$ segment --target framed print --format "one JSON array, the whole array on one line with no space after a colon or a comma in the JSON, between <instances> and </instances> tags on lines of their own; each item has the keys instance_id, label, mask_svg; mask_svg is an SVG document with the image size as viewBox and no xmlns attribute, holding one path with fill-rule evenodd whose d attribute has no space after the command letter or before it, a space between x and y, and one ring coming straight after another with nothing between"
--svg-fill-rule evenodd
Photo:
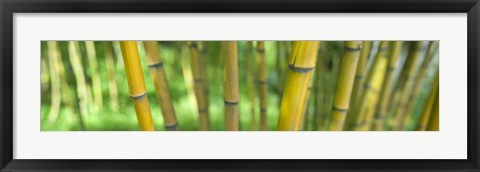
<instances>
[{"instance_id":1,"label":"framed print","mask_svg":"<svg viewBox=\"0 0 480 172\"><path fill-rule=\"evenodd\" d=\"M404 2L357 0L331 1L313 0L301 1L281 0L247 1L132 1L128 0L58 1L1 1L1 84L1 171L52 171L56 170L103 171L221 170L276 171L284 170L347 171L395 170L402 171L479 171L477 91L478 69L478 1L421 0Z\"/></svg>"}]
</instances>

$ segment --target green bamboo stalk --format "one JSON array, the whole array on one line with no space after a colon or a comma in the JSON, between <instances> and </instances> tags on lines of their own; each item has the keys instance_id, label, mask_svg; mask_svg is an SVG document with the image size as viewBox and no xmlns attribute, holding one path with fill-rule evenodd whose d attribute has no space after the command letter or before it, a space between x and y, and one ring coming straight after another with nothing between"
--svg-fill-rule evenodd
<instances>
[{"instance_id":1,"label":"green bamboo stalk","mask_svg":"<svg viewBox=\"0 0 480 172\"><path fill-rule=\"evenodd\" d=\"M264 131L267 130L268 125L267 122L267 96L268 92L267 77L267 71L266 66L264 41L258 41L257 44L258 65L258 80L260 99L260 130Z\"/></svg>"},{"instance_id":2,"label":"green bamboo stalk","mask_svg":"<svg viewBox=\"0 0 480 172\"><path fill-rule=\"evenodd\" d=\"M347 113L349 109L349 104L352 90L355 78L355 74L360 54L361 46L362 45L361 41L345 41L344 44L344 51L341 63L338 83L335 95L334 102L332 109L333 113L330 122L329 130L338 131L343 130Z\"/></svg>"},{"instance_id":3,"label":"green bamboo stalk","mask_svg":"<svg viewBox=\"0 0 480 172\"><path fill-rule=\"evenodd\" d=\"M391 49L388 61L388 66L387 68L385 77L380 95L379 103L377 105L376 109L376 113L377 113L375 118L374 125L375 130L380 131L384 130L385 121L387 116L388 110L388 106L392 93L393 86L394 72L397 70L399 58L401 53L403 42L401 41L392 41Z\"/></svg>"},{"instance_id":4,"label":"green bamboo stalk","mask_svg":"<svg viewBox=\"0 0 480 172\"><path fill-rule=\"evenodd\" d=\"M157 95L160 105L162 113L164 120L164 126L167 131L178 131L178 124L177 119L171 98L168 83L165 72L163 68L163 62L160 53L160 49L158 43L155 41L144 41L143 43L146 51L147 57L147 63L153 79Z\"/></svg>"},{"instance_id":5,"label":"green bamboo stalk","mask_svg":"<svg viewBox=\"0 0 480 172\"><path fill-rule=\"evenodd\" d=\"M48 41L47 43L48 47L49 63L48 62L49 67L51 86L51 106L49 114L48 119L47 119L49 123L54 124L57 120L59 113L61 105L61 95L60 78L58 73L59 69L58 63L57 62L60 57L61 59L57 45L58 44L54 41Z\"/></svg>"},{"instance_id":6,"label":"green bamboo stalk","mask_svg":"<svg viewBox=\"0 0 480 172\"><path fill-rule=\"evenodd\" d=\"M238 67L238 58L237 41L228 41L224 43L226 52L224 64L224 88L225 96L224 94L225 108L225 129L229 131L239 131L239 116L238 112L239 92Z\"/></svg>"},{"instance_id":7,"label":"green bamboo stalk","mask_svg":"<svg viewBox=\"0 0 480 172\"><path fill-rule=\"evenodd\" d=\"M115 74L115 66L113 50L113 46L112 41L108 41L104 43L105 49L105 53L107 72L108 78L108 82L110 99L111 107L114 112L118 111L119 106L118 91Z\"/></svg>"},{"instance_id":8,"label":"green bamboo stalk","mask_svg":"<svg viewBox=\"0 0 480 172\"><path fill-rule=\"evenodd\" d=\"M98 65L95 47L95 45L93 41L85 41L85 44L88 58L89 70L90 73L92 78L92 87L94 95L93 94L94 99L94 103L95 105L94 109L99 110L101 110L103 107L102 86L102 82L100 76L98 72Z\"/></svg>"}]
</instances>

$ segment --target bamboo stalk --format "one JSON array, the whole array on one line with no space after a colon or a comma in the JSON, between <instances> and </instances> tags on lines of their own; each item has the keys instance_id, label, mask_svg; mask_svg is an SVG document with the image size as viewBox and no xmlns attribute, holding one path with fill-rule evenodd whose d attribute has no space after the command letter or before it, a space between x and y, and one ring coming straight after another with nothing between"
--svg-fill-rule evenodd
<instances>
[{"instance_id":1,"label":"bamboo stalk","mask_svg":"<svg viewBox=\"0 0 480 172\"><path fill-rule=\"evenodd\" d=\"M247 81L248 93L250 109L251 119L250 124L251 122L251 130L257 130L257 125L255 109L255 81L254 83L255 67L254 65L255 61L255 57L253 54L253 41L247 41L247 51L246 55L247 67Z\"/></svg>"},{"instance_id":2,"label":"bamboo stalk","mask_svg":"<svg viewBox=\"0 0 480 172\"><path fill-rule=\"evenodd\" d=\"M418 65L417 65L421 58L421 53L423 45L423 41L416 41L412 44L404 69L405 71L403 76L405 81L402 85L400 85L401 92L399 100L397 109L394 113L395 117L395 122L392 130L403 130L404 124L404 117L408 115L404 112L406 112L406 108L412 89L418 69Z\"/></svg>"},{"instance_id":3,"label":"bamboo stalk","mask_svg":"<svg viewBox=\"0 0 480 172\"><path fill-rule=\"evenodd\" d=\"M111 107L113 111L117 111L119 107L118 91L115 74L115 66L113 50L113 45L111 41L109 41L105 43L105 51L106 63L108 79L109 91L111 106Z\"/></svg>"},{"instance_id":4,"label":"bamboo stalk","mask_svg":"<svg viewBox=\"0 0 480 172\"><path fill-rule=\"evenodd\" d=\"M349 104L352 90L355 78L355 74L360 54L361 46L362 45L361 41L345 41L344 44L344 51L341 63L338 83L335 95L334 102L332 109L332 117L330 123L329 130L335 131L339 131L343 130L347 113L349 109Z\"/></svg>"},{"instance_id":5,"label":"bamboo stalk","mask_svg":"<svg viewBox=\"0 0 480 172\"><path fill-rule=\"evenodd\" d=\"M439 131L439 90L437 90L436 95L436 96L433 107L432 111L431 109L432 113L430 116L429 123L427 129L427 131Z\"/></svg>"},{"instance_id":6,"label":"bamboo stalk","mask_svg":"<svg viewBox=\"0 0 480 172\"><path fill-rule=\"evenodd\" d=\"M424 131L427 129L430 117L430 116L432 113L432 112L439 87L439 72L437 71L436 77L434 82L433 83L432 89L429 96L427 103L424 107L423 112L420 118L420 120L416 128L417 131Z\"/></svg>"},{"instance_id":7,"label":"bamboo stalk","mask_svg":"<svg viewBox=\"0 0 480 172\"><path fill-rule=\"evenodd\" d=\"M278 121L277 130L285 130L298 131L300 126L304 104L306 102L306 98L307 88L311 80L317 57L319 42L317 41L295 41L290 55L289 62L289 70L287 74L287 79L283 96L281 105L280 114Z\"/></svg>"},{"instance_id":8,"label":"bamboo stalk","mask_svg":"<svg viewBox=\"0 0 480 172\"><path fill-rule=\"evenodd\" d=\"M47 119L49 123L54 124L57 120L59 113L61 105L61 88L60 84L59 67L57 61L61 58L59 52L56 41L49 41L47 42L48 48L48 56L49 54L48 63L48 67L50 75L51 87L51 106L48 118Z\"/></svg>"},{"instance_id":9,"label":"bamboo stalk","mask_svg":"<svg viewBox=\"0 0 480 172\"><path fill-rule=\"evenodd\" d=\"M71 66L72 66L75 77L77 88L77 94L80 113L78 114L78 118L80 122L80 129L82 130L86 129L85 126L83 118L88 113L87 104L87 91L86 84L83 67L82 68L80 57L79 43L76 41L69 41L68 47L69 51L69 58Z\"/></svg>"},{"instance_id":10,"label":"bamboo stalk","mask_svg":"<svg viewBox=\"0 0 480 172\"><path fill-rule=\"evenodd\" d=\"M370 57L373 41L362 41L362 48L360 51L360 56L358 62L357 68L356 69L355 80L350 101L350 105L352 109L355 109L355 105L356 107L359 102L362 93L364 88L365 82L365 77L367 70L369 57ZM354 127L355 123L354 118L355 120L355 118L351 111L347 113L347 117L346 121L347 125L344 128L348 130Z\"/></svg>"},{"instance_id":11,"label":"bamboo stalk","mask_svg":"<svg viewBox=\"0 0 480 172\"><path fill-rule=\"evenodd\" d=\"M137 115L137 119L141 130L146 131L153 131L154 127L147 95L145 83L139 56L138 51L137 45L135 41L120 41L120 43L125 70L128 82L130 96L134 102L135 110Z\"/></svg>"},{"instance_id":12,"label":"bamboo stalk","mask_svg":"<svg viewBox=\"0 0 480 172\"><path fill-rule=\"evenodd\" d=\"M267 122L267 96L268 92L267 77L267 73L265 55L265 48L264 41L258 41L257 44L258 65L258 80L260 99L260 130L264 131L267 130L268 125Z\"/></svg>"},{"instance_id":13,"label":"bamboo stalk","mask_svg":"<svg viewBox=\"0 0 480 172\"><path fill-rule=\"evenodd\" d=\"M200 130L205 131L209 130L210 126L209 121L208 109L208 105L206 101L207 100L204 87L205 86L204 82L205 82L204 74L201 74L205 71L202 68L203 66L199 55L197 42L191 42L190 45L190 54L192 62L192 69L194 80L195 96L196 94L199 115L200 125Z\"/></svg>"},{"instance_id":14,"label":"bamboo stalk","mask_svg":"<svg viewBox=\"0 0 480 172\"><path fill-rule=\"evenodd\" d=\"M313 93L314 97L313 98L314 110L313 114L314 114L312 122L312 130L319 130L320 128L320 122L322 118L327 115L322 113L323 104L324 102L320 100L325 96L324 92L322 95L322 91L327 87L322 83L324 78L323 76L326 75L327 70L325 65L327 57L327 50L326 46L327 42L320 44L320 48L315 70L312 82L313 82Z\"/></svg>"},{"instance_id":15,"label":"bamboo stalk","mask_svg":"<svg viewBox=\"0 0 480 172\"><path fill-rule=\"evenodd\" d=\"M388 61L388 66L386 72L385 77L381 91L379 101L377 105L376 112L377 113L375 118L374 125L375 130L380 131L384 130L385 121L387 116L388 111L388 107L392 93L393 85L394 73L397 69L398 65L398 60L400 56L402 48L403 42L401 41L393 41Z\"/></svg>"},{"instance_id":16,"label":"bamboo stalk","mask_svg":"<svg viewBox=\"0 0 480 172\"><path fill-rule=\"evenodd\" d=\"M235 41L225 41L225 47L226 53L224 63L224 88L225 96L224 94L225 110L225 130L232 131L237 131L239 128L239 116L238 112L239 92L238 67L238 60L237 55L238 57L237 42Z\"/></svg>"},{"instance_id":17,"label":"bamboo stalk","mask_svg":"<svg viewBox=\"0 0 480 172\"><path fill-rule=\"evenodd\" d=\"M209 116L209 90L208 71L208 61L207 57L208 57L205 52L206 52L206 48L204 46L204 42L200 41L197 42L198 48L198 53L201 64L202 62L201 73L199 74L203 75L200 77L203 78L202 86L204 94L204 101L206 105L205 107L206 115Z\"/></svg>"},{"instance_id":18,"label":"bamboo stalk","mask_svg":"<svg viewBox=\"0 0 480 172\"><path fill-rule=\"evenodd\" d=\"M369 72L364 85L364 89L360 98L359 103L352 112L355 118L355 123L354 130L369 130L371 125L371 121L373 117L374 111L374 107L377 101L377 98L381 88L383 81L385 72L384 72L388 62L386 54L388 50L388 46L389 42L387 41L381 41L378 50L371 68Z\"/></svg>"},{"instance_id":19,"label":"bamboo stalk","mask_svg":"<svg viewBox=\"0 0 480 172\"><path fill-rule=\"evenodd\" d=\"M95 109L99 110L103 108L102 86L102 84L100 76L98 72L98 65L96 53L95 46L93 41L85 41L86 48L90 72L92 79L92 87L94 95L94 99Z\"/></svg>"},{"instance_id":20,"label":"bamboo stalk","mask_svg":"<svg viewBox=\"0 0 480 172\"><path fill-rule=\"evenodd\" d=\"M161 109L164 120L164 126L167 131L178 131L178 126L177 119L171 98L168 83L165 72L163 68L163 62L160 53L160 49L158 43L155 41L144 41L143 43L146 51L147 59L147 63L153 79L157 95Z\"/></svg>"},{"instance_id":21,"label":"bamboo stalk","mask_svg":"<svg viewBox=\"0 0 480 172\"><path fill-rule=\"evenodd\" d=\"M422 85L428 70L431 63L438 47L438 41L431 41L428 46L428 49L424 59L418 71L417 77L415 79L414 84L412 88L412 92L410 95L409 99L405 113L408 114L412 114L414 106L417 102L415 98L419 94L422 89ZM403 123L407 123L413 120L411 117L413 115L409 115L405 118Z\"/></svg>"}]
</instances>

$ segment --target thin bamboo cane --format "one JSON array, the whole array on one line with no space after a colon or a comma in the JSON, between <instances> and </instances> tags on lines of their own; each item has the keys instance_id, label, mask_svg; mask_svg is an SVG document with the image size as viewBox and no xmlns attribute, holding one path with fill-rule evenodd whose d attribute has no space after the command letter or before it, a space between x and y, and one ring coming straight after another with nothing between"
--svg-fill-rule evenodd
<instances>
[{"instance_id":1,"label":"thin bamboo cane","mask_svg":"<svg viewBox=\"0 0 480 172\"><path fill-rule=\"evenodd\" d=\"M427 131L439 131L439 90L437 90L436 96L433 107L432 107L433 109L431 110L432 114L430 116L429 122L428 124Z\"/></svg>"},{"instance_id":2,"label":"thin bamboo cane","mask_svg":"<svg viewBox=\"0 0 480 172\"><path fill-rule=\"evenodd\" d=\"M357 67L356 69L355 80L350 101L350 103L351 109L355 109L355 106L360 103L359 102L362 93L364 88L365 79L366 71L367 73L368 62L370 55L372 47L373 41L362 41L362 48L360 52L360 55ZM355 117L353 115L351 111L350 110L347 114L346 124L345 129L350 130L353 126L354 128L355 120L354 122Z\"/></svg>"},{"instance_id":3,"label":"thin bamboo cane","mask_svg":"<svg viewBox=\"0 0 480 172\"><path fill-rule=\"evenodd\" d=\"M191 42L190 45L190 54L192 63L192 69L194 80L195 96L196 94L199 115L200 125L200 130L205 131L209 130L210 126L209 122L208 107L205 96L205 90L203 87L205 86L204 81L205 83L202 66L203 68L203 66L199 55L197 42Z\"/></svg>"},{"instance_id":4,"label":"thin bamboo cane","mask_svg":"<svg viewBox=\"0 0 480 172\"><path fill-rule=\"evenodd\" d=\"M181 45L180 50L180 56L182 59L181 65L182 67L182 72L185 83L185 85L187 89L189 102L191 103L192 113L193 114L197 115L198 111L198 107L195 92L194 84L194 80L192 74L193 73L190 66L189 62L190 62L189 55L188 57L189 48L186 46Z\"/></svg>"},{"instance_id":5,"label":"thin bamboo cane","mask_svg":"<svg viewBox=\"0 0 480 172\"><path fill-rule=\"evenodd\" d=\"M59 113L61 105L61 95L60 78L58 73L59 69L58 63L57 62L60 57L61 59L59 52L56 41L48 41L47 43L48 47L48 51L49 59L48 67L50 75L51 87L51 106L48 118L47 119L49 123L54 124L57 120Z\"/></svg>"},{"instance_id":6,"label":"thin bamboo cane","mask_svg":"<svg viewBox=\"0 0 480 172\"><path fill-rule=\"evenodd\" d=\"M82 130L86 129L86 127L84 123L84 116L88 113L87 104L87 93L86 84L83 67L82 68L80 57L79 43L76 41L69 41L68 45L69 53L69 57L70 63L73 69L76 81L77 87L77 94L80 113L78 114L78 118L80 122L80 129Z\"/></svg>"},{"instance_id":7,"label":"thin bamboo cane","mask_svg":"<svg viewBox=\"0 0 480 172\"><path fill-rule=\"evenodd\" d=\"M420 67L416 78L415 79L414 84L412 88L412 92L410 95L409 99L405 113L408 114L412 114L414 106L417 102L415 98L419 94L422 89L422 85L426 74L432 61L437 49L438 49L438 41L431 41L428 46L428 49L424 59ZM409 115L405 118L403 123L408 123L414 119L410 118L413 116Z\"/></svg>"},{"instance_id":8,"label":"thin bamboo cane","mask_svg":"<svg viewBox=\"0 0 480 172\"><path fill-rule=\"evenodd\" d=\"M237 42L235 41L228 41L224 43L226 52L224 63L224 90L225 96L224 94L225 110L225 130L232 131L237 131L239 128L239 116L238 112L239 92L238 67L238 57Z\"/></svg>"},{"instance_id":9,"label":"thin bamboo cane","mask_svg":"<svg viewBox=\"0 0 480 172\"><path fill-rule=\"evenodd\" d=\"M247 67L247 81L248 93L250 109L251 119L250 123L251 125L251 130L257 130L257 125L255 109L255 83L254 79L255 71L255 57L253 54L253 42L248 40L247 45L247 51L246 55Z\"/></svg>"},{"instance_id":10,"label":"thin bamboo cane","mask_svg":"<svg viewBox=\"0 0 480 172\"><path fill-rule=\"evenodd\" d=\"M41 87L42 93L43 95L45 91L46 93L48 89L49 90L50 85L49 83L51 82L49 77L50 73L49 72L49 68L45 59L46 58L50 57L49 56L45 56L42 52L41 63ZM42 99L46 97L42 96Z\"/></svg>"},{"instance_id":11,"label":"thin bamboo cane","mask_svg":"<svg viewBox=\"0 0 480 172\"><path fill-rule=\"evenodd\" d=\"M319 127L320 121L325 114L322 114L323 101L320 100L322 96L326 96L320 92L327 88L323 85L322 80L323 82L323 77L326 73L326 66L322 65L326 62L327 53L326 48L326 42L320 45L319 56L316 63L316 69L315 67L314 77L312 81L313 83L313 94L314 108L312 124L312 130L319 130Z\"/></svg>"},{"instance_id":12,"label":"thin bamboo cane","mask_svg":"<svg viewBox=\"0 0 480 172\"><path fill-rule=\"evenodd\" d=\"M111 41L109 41L105 43L105 51L106 63L108 79L109 91L111 106L111 107L113 111L117 111L119 107L118 91L115 74L115 66L113 50L113 45Z\"/></svg>"},{"instance_id":13,"label":"thin bamboo cane","mask_svg":"<svg viewBox=\"0 0 480 172\"><path fill-rule=\"evenodd\" d=\"M392 93L393 85L394 73L397 69L398 65L398 60L400 56L402 48L403 42L401 41L394 41L390 44L392 44L390 53L388 61L388 66L386 72L385 77L381 91L380 96L380 98L376 108L376 115L374 123L374 129L378 131L380 131L384 130L384 125L387 115L388 111L388 107Z\"/></svg>"},{"instance_id":14,"label":"thin bamboo cane","mask_svg":"<svg viewBox=\"0 0 480 172\"><path fill-rule=\"evenodd\" d=\"M153 79L157 95L160 105L162 113L164 120L164 126L166 130L171 131L178 131L178 126L177 119L171 98L168 83L165 72L163 68L163 62L161 58L159 44L155 41L144 41L143 43L146 51L147 59L147 63Z\"/></svg>"},{"instance_id":15,"label":"thin bamboo cane","mask_svg":"<svg viewBox=\"0 0 480 172\"><path fill-rule=\"evenodd\" d=\"M138 51L137 45L135 41L120 41L120 43L125 70L128 82L130 96L133 100L138 121L140 129L144 131L153 131L154 127L147 95L145 83Z\"/></svg>"},{"instance_id":16,"label":"thin bamboo cane","mask_svg":"<svg viewBox=\"0 0 480 172\"><path fill-rule=\"evenodd\" d=\"M310 96L312 91L313 85L313 76L312 78L312 82L311 80L310 84L307 89L306 98L306 102L304 104L305 107L303 107L302 120L300 124L299 130L307 130L308 128L308 123L307 123L309 119L309 107L311 96ZM312 75L315 76L315 72L314 70Z\"/></svg>"},{"instance_id":17,"label":"thin bamboo cane","mask_svg":"<svg viewBox=\"0 0 480 172\"><path fill-rule=\"evenodd\" d=\"M264 131L267 130L268 125L267 122L267 96L268 92L267 77L267 73L265 55L265 48L264 41L258 41L257 44L258 65L258 80L260 99L260 130Z\"/></svg>"},{"instance_id":18,"label":"thin bamboo cane","mask_svg":"<svg viewBox=\"0 0 480 172\"><path fill-rule=\"evenodd\" d=\"M330 123L329 130L335 131L339 131L343 130L347 113L349 109L349 104L352 90L355 78L355 74L360 54L361 46L362 45L361 41L345 41L344 44L344 51L341 63L338 83L335 95L334 102L332 109L332 117Z\"/></svg>"},{"instance_id":19,"label":"thin bamboo cane","mask_svg":"<svg viewBox=\"0 0 480 172\"><path fill-rule=\"evenodd\" d=\"M278 121L277 130L285 130L298 131L300 126L304 104L306 101L307 86L310 84L317 57L319 42L317 41L295 41L290 55L289 64L289 70L287 74L287 79L283 96L281 105L280 114Z\"/></svg>"},{"instance_id":20,"label":"thin bamboo cane","mask_svg":"<svg viewBox=\"0 0 480 172\"><path fill-rule=\"evenodd\" d=\"M85 41L86 49L87 53L90 72L92 79L92 84L94 96L94 101L95 107L93 108L100 111L103 107L102 86L102 82L100 76L98 72L98 65L96 53L95 46L93 41Z\"/></svg>"},{"instance_id":21,"label":"thin bamboo cane","mask_svg":"<svg viewBox=\"0 0 480 172\"><path fill-rule=\"evenodd\" d=\"M200 41L197 42L198 48L198 53L201 64L202 62L201 73L199 74L203 75L200 77L203 78L202 86L204 94L204 101L206 105L205 107L206 115L209 116L209 89L208 70L208 61L206 53L206 49L204 45L204 42Z\"/></svg>"},{"instance_id":22,"label":"thin bamboo cane","mask_svg":"<svg viewBox=\"0 0 480 172\"><path fill-rule=\"evenodd\" d=\"M406 110L406 106L409 100L408 100L412 91L412 89L418 69L418 65L417 65L421 58L422 53L421 53L423 46L423 41L415 41L410 49L409 55L408 55L404 70L407 70L404 74L405 82L400 86L401 92L398 106L394 114L395 116L395 122L392 130L403 130L404 126L403 122L406 115L407 117Z\"/></svg>"},{"instance_id":23,"label":"thin bamboo cane","mask_svg":"<svg viewBox=\"0 0 480 172\"><path fill-rule=\"evenodd\" d=\"M368 130L370 126L370 118L372 118L372 112L374 112L372 104L376 104L376 98L381 88L380 88L383 82L383 78L384 72L388 62L386 54L388 50L388 46L389 42L387 41L381 41L376 55L371 68L367 76L366 80L364 84L364 89L360 98L359 103L352 112L354 117L355 125L353 128L355 130ZM369 113L365 113L367 109L369 109Z\"/></svg>"},{"instance_id":24,"label":"thin bamboo cane","mask_svg":"<svg viewBox=\"0 0 480 172\"><path fill-rule=\"evenodd\" d=\"M424 107L422 115L418 124L416 128L417 131L422 131L426 130L429 122L430 116L432 113L433 108L439 86L439 73L437 70L436 78L434 82L433 83L432 89L429 96L428 100L425 106Z\"/></svg>"}]
</instances>

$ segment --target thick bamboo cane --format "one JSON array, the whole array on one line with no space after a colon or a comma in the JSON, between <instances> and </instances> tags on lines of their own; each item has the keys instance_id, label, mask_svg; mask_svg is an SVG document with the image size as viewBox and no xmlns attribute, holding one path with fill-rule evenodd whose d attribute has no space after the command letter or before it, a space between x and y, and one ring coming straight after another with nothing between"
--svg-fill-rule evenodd
<instances>
[{"instance_id":1,"label":"thick bamboo cane","mask_svg":"<svg viewBox=\"0 0 480 172\"><path fill-rule=\"evenodd\" d=\"M277 130L283 130L298 131L300 126L304 104L306 102L306 98L307 88L310 84L317 57L319 42L317 41L295 41L290 55L289 62L289 70L287 74L287 79L283 96L281 105L280 114L278 121Z\"/></svg>"},{"instance_id":2,"label":"thick bamboo cane","mask_svg":"<svg viewBox=\"0 0 480 172\"><path fill-rule=\"evenodd\" d=\"M433 109L431 110L432 114L430 116L429 123L427 129L427 131L439 131L439 90L437 90L436 96L433 107L432 107Z\"/></svg>"},{"instance_id":3,"label":"thick bamboo cane","mask_svg":"<svg viewBox=\"0 0 480 172\"><path fill-rule=\"evenodd\" d=\"M48 67L50 75L51 87L51 106L48 118L47 119L49 123L54 124L56 121L58 117L61 105L61 88L60 84L59 67L57 61L59 60L60 56L56 41L49 41L47 42L48 48Z\"/></svg>"},{"instance_id":4,"label":"thick bamboo cane","mask_svg":"<svg viewBox=\"0 0 480 172\"><path fill-rule=\"evenodd\" d=\"M385 121L387 117L388 109L388 107L392 93L394 76L395 71L397 70L399 58L401 53L403 42L401 41L394 41L390 44L392 44L390 53L388 61L388 66L386 72L385 77L381 91L380 96L380 98L376 108L376 114L374 122L374 129L378 131L380 131L384 130Z\"/></svg>"},{"instance_id":5,"label":"thick bamboo cane","mask_svg":"<svg viewBox=\"0 0 480 172\"><path fill-rule=\"evenodd\" d=\"M406 70L404 77L405 82L400 86L401 92L399 100L396 111L394 112L395 118L395 122L392 130L403 130L404 126L404 118L407 116L406 111L406 107L409 100L410 94L411 94L415 79L418 69L418 62L421 60L422 50L424 43L421 41L415 41L410 48L409 56L408 55L404 70Z\"/></svg>"},{"instance_id":6,"label":"thick bamboo cane","mask_svg":"<svg viewBox=\"0 0 480 172\"><path fill-rule=\"evenodd\" d=\"M154 129L150 108L145 85L144 77L139 57L137 45L135 41L120 41L120 43L125 70L128 82L130 96L134 102L135 110L137 115L137 119L141 130L146 131L153 131Z\"/></svg>"},{"instance_id":7,"label":"thick bamboo cane","mask_svg":"<svg viewBox=\"0 0 480 172\"><path fill-rule=\"evenodd\" d=\"M414 107L417 102L415 98L417 97L422 89L422 87L421 87L424 82L424 80L430 65L437 51L438 47L438 41L431 41L428 46L428 49L424 59L420 67L416 78L415 79L414 84L412 88L412 92L410 95L409 99L405 113L408 114L412 114L413 110ZM413 116L409 115L405 118L403 123L408 123L414 119L410 118Z\"/></svg>"},{"instance_id":8,"label":"thick bamboo cane","mask_svg":"<svg viewBox=\"0 0 480 172\"><path fill-rule=\"evenodd\" d=\"M111 41L109 41L105 43L105 53L107 72L108 78L109 92L111 104L111 107L113 111L117 111L119 107L118 91L115 74L115 66L113 50L113 45Z\"/></svg>"},{"instance_id":9,"label":"thick bamboo cane","mask_svg":"<svg viewBox=\"0 0 480 172\"><path fill-rule=\"evenodd\" d=\"M425 106L424 107L423 112L420 118L420 120L416 128L417 131L422 131L426 130L429 122L430 116L432 113L433 108L434 104L437 94L437 92L439 88L439 73L437 70L436 78L434 82L433 83L432 89L430 93L429 97Z\"/></svg>"},{"instance_id":10,"label":"thick bamboo cane","mask_svg":"<svg viewBox=\"0 0 480 172\"><path fill-rule=\"evenodd\" d=\"M356 70L360 54L361 46L362 45L361 41L345 41L344 44L344 51L341 63L339 77L335 95L334 102L332 109L332 116L330 122L329 130L334 131L339 131L343 130L347 113L349 109L349 105L350 99L355 77Z\"/></svg>"},{"instance_id":11,"label":"thick bamboo cane","mask_svg":"<svg viewBox=\"0 0 480 172\"><path fill-rule=\"evenodd\" d=\"M362 41L362 48L360 52L360 55L357 67L356 69L355 80L350 101L350 103L351 109L355 109L355 105L356 107L359 102L361 95L363 91L365 80L365 76L367 71L368 63L372 47L373 41ZM354 127L355 122L354 120L355 118L351 110L347 114L346 125L343 129L349 130L353 127Z\"/></svg>"},{"instance_id":12,"label":"thick bamboo cane","mask_svg":"<svg viewBox=\"0 0 480 172\"><path fill-rule=\"evenodd\" d=\"M364 84L364 88L361 96L359 100L359 103L352 112L354 117L355 125L353 128L355 130L368 130L370 126L370 121L371 116L374 111L374 107L370 107L376 103L376 96L379 94L383 80L384 71L387 65L388 60L386 54L388 50L388 46L389 42L387 41L381 41L376 55L371 68Z\"/></svg>"},{"instance_id":13,"label":"thick bamboo cane","mask_svg":"<svg viewBox=\"0 0 480 172\"><path fill-rule=\"evenodd\" d=\"M238 68L238 58L237 41L228 41L224 43L226 52L225 56L224 65L224 90L225 96L224 94L225 110L225 130L232 131L239 131L239 111L238 107L239 97L239 91Z\"/></svg>"},{"instance_id":14,"label":"thick bamboo cane","mask_svg":"<svg viewBox=\"0 0 480 172\"><path fill-rule=\"evenodd\" d=\"M83 121L84 117L88 112L87 103L87 93L86 84L83 67L82 68L80 57L79 43L76 41L69 41L68 50L69 48L69 59L74 72L77 88L77 96L78 98L80 114L79 112L78 117L80 124L81 129L87 129L85 128L84 119Z\"/></svg>"},{"instance_id":15,"label":"thick bamboo cane","mask_svg":"<svg viewBox=\"0 0 480 172\"><path fill-rule=\"evenodd\" d=\"M202 73L204 72L203 67L199 54L197 42L191 42L190 45L190 53L192 64L192 69L194 81L195 95L196 95L199 115L200 125L200 130L207 131L210 127L208 111L208 105L206 101L205 94L204 84L205 80L204 76Z\"/></svg>"},{"instance_id":16,"label":"thick bamboo cane","mask_svg":"<svg viewBox=\"0 0 480 172\"><path fill-rule=\"evenodd\" d=\"M164 126L166 130L171 131L178 131L178 125L176 116L173 104L171 98L168 83L165 72L163 68L163 62L161 58L159 44L155 41L144 41L143 43L146 51L147 59L147 63L154 82L155 87L164 120Z\"/></svg>"},{"instance_id":17,"label":"thick bamboo cane","mask_svg":"<svg viewBox=\"0 0 480 172\"><path fill-rule=\"evenodd\" d=\"M94 101L95 107L93 108L100 111L103 107L102 87L102 83L100 75L98 72L98 65L95 47L95 45L93 41L85 41L85 44L87 53L90 72L92 79L92 84L94 97Z\"/></svg>"},{"instance_id":18,"label":"thick bamboo cane","mask_svg":"<svg viewBox=\"0 0 480 172\"><path fill-rule=\"evenodd\" d=\"M258 41L257 44L258 65L258 80L260 99L260 130L264 131L267 130L267 100L268 93L267 76L267 71L266 66L264 41Z\"/></svg>"},{"instance_id":19,"label":"thick bamboo cane","mask_svg":"<svg viewBox=\"0 0 480 172\"><path fill-rule=\"evenodd\" d=\"M250 111L251 121L250 119L251 130L257 130L258 127L256 119L255 106L255 75L255 57L253 54L253 41L248 41L247 44L247 51L246 55L247 67L247 79L248 95L249 99Z\"/></svg>"}]
</instances>

